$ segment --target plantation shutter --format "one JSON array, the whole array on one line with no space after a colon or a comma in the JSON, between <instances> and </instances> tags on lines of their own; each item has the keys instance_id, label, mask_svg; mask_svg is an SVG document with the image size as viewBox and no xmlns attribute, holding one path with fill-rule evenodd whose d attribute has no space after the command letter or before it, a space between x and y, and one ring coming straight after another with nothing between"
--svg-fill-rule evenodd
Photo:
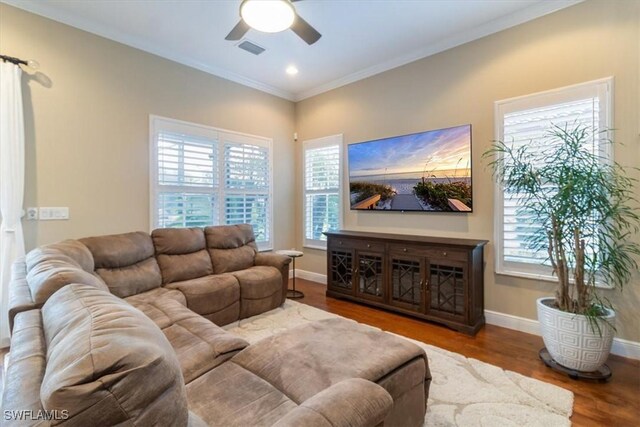
<instances>
[{"instance_id":1,"label":"plantation shutter","mask_svg":"<svg viewBox=\"0 0 640 427\"><path fill-rule=\"evenodd\" d=\"M514 149L525 146L530 150L544 150L546 146L534 143L543 138L552 125L573 127L579 124L585 126L590 130L589 149L601 152L603 159L611 156L608 150L601 142L602 135L598 131L609 127L609 86L607 81L576 86L549 93L539 94L508 101L498 102L497 107L497 121L498 137ZM543 232L541 225L536 223L519 209L521 205L521 196L497 185L496 190L497 207L496 216L496 238L498 254L496 270L500 273L530 276L551 276L547 253L537 253L528 247L526 241L528 236Z\"/></svg>"},{"instance_id":2,"label":"plantation shutter","mask_svg":"<svg viewBox=\"0 0 640 427\"><path fill-rule=\"evenodd\" d=\"M159 132L157 138L157 227L201 227L218 223L217 210L218 201L216 195L218 184L217 141L188 135L166 132Z\"/></svg>"},{"instance_id":3,"label":"plantation shutter","mask_svg":"<svg viewBox=\"0 0 640 427\"><path fill-rule=\"evenodd\" d=\"M225 185L224 220L225 224L237 224L248 223L252 224L257 242L270 242L270 163L268 147L243 143L226 142L224 148L224 175Z\"/></svg>"},{"instance_id":4,"label":"plantation shutter","mask_svg":"<svg viewBox=\"0 0 640 427\"><path fill-rule=\"evenodd\" d=\"M263 138L224 131L209 127L151 116L151 187L152 227L203 227L212 225L249 223L253 226L258 248L262 250L272 249L271 139Z\"/></svg>"},{"instance_id":5,"label":"plantation shutter","mask_svg":"<svg viewBox=\"0 0 640 427\"><path fill-rule=\"evenodd\" d=\"M304 147L304 228L305 246L326 247L326 237L322 232L338 230L340 226L340 157L341 137L329 137L323 139L305 142Z\"/></svg>"}]
</instances>

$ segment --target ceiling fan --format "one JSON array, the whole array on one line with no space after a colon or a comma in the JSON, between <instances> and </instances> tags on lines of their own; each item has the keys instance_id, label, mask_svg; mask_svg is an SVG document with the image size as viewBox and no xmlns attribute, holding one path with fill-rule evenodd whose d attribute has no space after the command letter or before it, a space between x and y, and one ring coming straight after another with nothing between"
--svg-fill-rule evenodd
<instances>
[{"instance_id":1,"label":"ceiling fan","mask_svg":"<svg viewBox=\"0 0 640 427\"><path fill-rule=\"evenodd\" d=\"M283 31L289 28L308 44L311 45L321 38L321 34L307 22L298 15L292 3L301 0L243 0L240 5L240 21L225 38L227 40L240 40L246 33L251 28L264 32L273 33Z\"/></svg>"}]
</instances>

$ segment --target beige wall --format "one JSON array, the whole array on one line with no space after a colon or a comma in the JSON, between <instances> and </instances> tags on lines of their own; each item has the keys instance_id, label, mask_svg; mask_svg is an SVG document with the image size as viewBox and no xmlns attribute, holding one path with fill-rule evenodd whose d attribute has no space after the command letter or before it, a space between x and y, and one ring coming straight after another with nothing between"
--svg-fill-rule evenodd
<instances>
[{"instance_id":1,"label":"beige wall","mask_svg":"<svg viewBox=\"0 0 640 427\"><path fill-rule=\"evenodd\" d=\"M413 234L493 239L493 183L480 157L493 138L493 101L614 75L615 79L615 124L618 140L626 143L616 147L617 159L627 165L640 166L640 81L640 2L633 0L603 1L591 0L571 8L301 102L292 103L58 23L0 4L0 50L4 54L36 59L51 84L43 84L37 75L25 76L24 87L27 155L26 206L70 206L70 221L24 222L28 248L65 238L149 228L148 114L154 114L273 138L275 159L275 248L302 246L300 144L294 145L291 136L296 129L300 141L343 132L346 143L468 123L473 124L474 213L467 215L395 213L355 213L345 210L345 228ZM533 281L494 275L492 244L486 249L485 304L487 309L535 319L534 300L551 293L554 287ZM640 301L640 277L622 295L608 291L621 317L618 336L640 342L640 323L636 314ZM325 252L308 249L297 265L304 270L325 273Z\"/></svg>"},{"instance_id":2,"label":"beige wall","mask_svg":"<svg viewBox=\"0 0 640 427\"><path fill-rule=\"evenodd\" d=\"M629 166L640 167L639 104L640 2L632 0L596 1L583 3L525 24L300 102L296 106L296 126L300 141L340 133L344 134L345 142L349 143L468 123L473 125L473 160L474 213L466 215L448 214L394 213L344 211L344 229L474 238L493 240L493 186L490 173L480 158L494 138L494 101L610 76L615 76L615 126L618 130L616 140L626 143L615 147L617 161ZM535 298L552 294L553 286L534 281L495 275L493 271L493 244L485 249L485 307L490 310L535 319ZM619 337L640 342L640 321L637 313L640 302L640 280L637 275L623 294L607 291L607 295L619 309ZM297 265L302 269L325 274L326 256L324 251L307 249ZM298 197L298 246L302 245L301 205ZM298 143L296 156L301 155ZM297 176L301 176L299 161Z\"/></svg>"},{"instance_id":3,"label":"beige wall","mask_svg":"<svg viewBox=\"0 0 640 427\"><path fill-rule=\"evenodd\" d=\"M27 169L25 206L69 206L71 219L67 221L24 221L27 249L66 238L149 229L149 113L272 138L274 139L274 177L275 247L290 247L294 245L294 212L288 207L294 204L294 160L293 153L294 107L293 103L61 24L2 4L0 8L0 51L5 54L38 60L41 65L40 71L51 81L50 87L39 82L35 76L24 76L24 89Z\"/></svg>"}]
</instances>

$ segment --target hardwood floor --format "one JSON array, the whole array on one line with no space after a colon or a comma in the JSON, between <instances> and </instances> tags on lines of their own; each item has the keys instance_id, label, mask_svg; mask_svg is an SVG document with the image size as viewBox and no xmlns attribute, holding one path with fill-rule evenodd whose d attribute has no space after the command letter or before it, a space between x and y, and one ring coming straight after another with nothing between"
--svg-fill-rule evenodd
<instances>
[{"instance_id":1,"label":"hardwood floor","mask_svg":"<svg viewBox=\"0 0 640 427\"><path fill-rule=\"evenodd\" d=\"M613 378L607 383L602 383L573 380L546 367L538 357L538 351L544 346L540 337L487 324L476 336L472 337L456 332L445 327L404 316L354 303L325 296L326 286L301 279L296 279L296 288L306 295L297 301L364 323L477 359L534 378L557 385L572 391L575 395L574 410L571 420L575 426L638 426L640 418L640 361L628 359L611 355L607 363L613 372Z\"/></svg>"}]
</instances>

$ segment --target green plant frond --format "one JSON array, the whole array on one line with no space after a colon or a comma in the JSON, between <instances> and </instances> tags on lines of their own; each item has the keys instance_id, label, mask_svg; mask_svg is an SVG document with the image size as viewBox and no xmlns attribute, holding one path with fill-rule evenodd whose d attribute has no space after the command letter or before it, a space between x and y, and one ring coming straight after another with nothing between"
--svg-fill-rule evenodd
<instances>
[{"instance_id":1,"label":"green plant frond","mask_svg":"<svg viewBox=\"0 0 640 427\"><path fill-rule=\"evenodd\" d=\"M640 256L640 247L633 238L640 230L640 213L638 209L637 179L626 174L630 169L608 159L593 145L614 144L608 137L611 131L607 129L594 132L586 126L568 123L563 125L552 125L544 137L516 147L497 140L482 157L492 159L489 163L495 179L503 185L506 197L516 197L518 201L517 213L526 228L541 230L527 235L524 242L528 249L548 255L546 261L556 265L561 257L571 275L583 270L585 283L591 289L601 279L621 289L628 282L638 267L636 257ZM596 293L587 289L588 301L578 304L577 300L572 303L578 313L587 315L593 303L600 303ZM579 256L576 251L576 238L585 252ZM554 243L553 251L549 252L549 235ZM560 285L569 287L568 281Z\"/></svg>"}]
</instances>

